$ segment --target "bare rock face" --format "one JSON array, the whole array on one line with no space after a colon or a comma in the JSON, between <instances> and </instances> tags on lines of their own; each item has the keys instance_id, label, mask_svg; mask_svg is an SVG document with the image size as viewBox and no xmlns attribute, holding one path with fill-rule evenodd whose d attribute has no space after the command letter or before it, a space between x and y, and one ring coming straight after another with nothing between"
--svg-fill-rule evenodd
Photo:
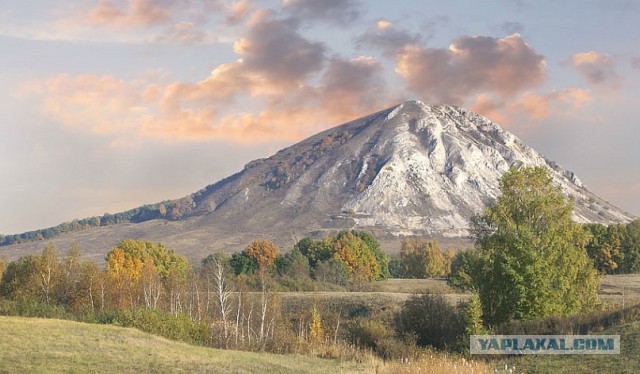
<instances>
[{"instance_id":1,"label":"bare rock face","mask_svg":"<svg viewBox=\"0 0 640 374\"><path fill-rule=\"evenodd\" d=\"M199 212L214 221L233 222L235 227L259 227L261 231L281 227L304 232L334 228L373 228L392 235L425 235L459 237L468 235L469 217L480 212L499 195L498 180L510 167L519 165L542 166L549 169L554 180L575 202L574 219L579 222L626 222L634 218L589 192L572 172L565 170L486 118L462 108L447 106L430 106L418 101L410 101L397 106L323 132L279 152L271 158L250 163L228 183L216 184L202 191ZM207 207L216 207L211 211L205 211Z\"/></svg>"},{"instance_id":2,"label":"bare rock face","mask_svg":"<svg viewBox=\"0 0 640 374\"><path fill-rule=\"evenodd\" d=\"M499 195L498 180L510 167L522 165L547 167L557 185L575 201L574 219L580 223L595 222L606 224L631 221L634 217L599 198L585 188L575 174L562 168L486 118L462 108L440 105L431 106L418 101L410 101L325 131L280 151L270 158L252 161L240 172L184 198L173 201L180 213L179 219L167 220L162 219L96 228L62 236L55 240L63 247L74 240L98 259L121 239L136 238L162 242L194 259L202 258L213 251L240 251L254 238L269 238L288 251L296 240L308 235L321 237L338 230L355 228L373 231L378 238L390 238L406 235L425 235L436 238L468 238L469 218L482 210ZM37 245L28 243L10 247L14 253L34 252Z\"/></svg>"}]
</instances>

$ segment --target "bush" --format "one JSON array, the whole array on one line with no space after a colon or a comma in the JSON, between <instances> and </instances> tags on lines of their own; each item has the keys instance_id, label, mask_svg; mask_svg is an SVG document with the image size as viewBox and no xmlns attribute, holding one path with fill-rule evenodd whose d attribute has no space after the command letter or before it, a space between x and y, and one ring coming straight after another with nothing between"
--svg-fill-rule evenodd
<instances>
[{"instance_id":1,"label":"bush","mask_svg":"<svg viewBox=\"0 0 640 374\"><path fill-rule=\"evenodd\" d=\"M454 307L449 304L442 295L422 294L424 295L415 295L405 302L402 309L396 317L396 327L400 336L415 336L417 344L421 346L432 346L436 348L459 348L464 331L464 323Z\"/></svg>"},{"instance_id":2,"label":"bush","mask_svg":"<svg viewBox=\"0 0 640 374\"><path fill-rule=\"evenodd\" d=\"M210 344L209 337L206 325L192 320L188 316L181 314L173 314L161 311L149 309L126 309L103 314L98 319L99 323L111 324L124 327L132 327L140 330L146 332L164 337L168 339L180 341L192 344L205 345Z\"/></svg>"},{"instance_id":3,"label":"bush","mask_svg":"<svg viewBox=\"0 0 640 374\"><path fill-rule=\"evenodd\" d=\"M12 300L0 299L0 315L45 318L70 319L74 319L66 311L63 306L48 304L33 297L25 296Z\"/></svg>"},{"instance_id":4,"label":"bush","mask_svg":"<svg viewBox=\"0 0 640 374\"><path fill-rule=\"evenodd\" d=\"M382 321L373 319L360 319L348 329L349 339L355 344L363 348L369 348L377 355L386 360L413 356L415 352L415 344L411 337L404 341L397 337L394 330Z\"/></svg>"}]
</instances>

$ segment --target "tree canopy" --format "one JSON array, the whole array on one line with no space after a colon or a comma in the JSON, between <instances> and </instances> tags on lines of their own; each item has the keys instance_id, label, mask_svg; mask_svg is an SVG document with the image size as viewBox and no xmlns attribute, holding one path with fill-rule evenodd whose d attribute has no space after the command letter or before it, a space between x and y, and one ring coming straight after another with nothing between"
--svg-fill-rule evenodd
<instances>
[{"instance_id":1,"label":"tree canopy","mask_svg":"<svg viewBox=\"0 0 640 374\"><path fill-rule=\"evenodd\" d=\"M539 167L523 167L510 169L500 180L501 196L479 216L471 221L477 238L476 244L481 250L481 269L473 280L481 300L485 318L490 325L513 319L526 320L550 316L570 315L593 308L597 301L598 276L595 269L585 250L590 235L571 219L573 205L559 188L555 187L546 169Z\"/></svg>"}]
</instances>

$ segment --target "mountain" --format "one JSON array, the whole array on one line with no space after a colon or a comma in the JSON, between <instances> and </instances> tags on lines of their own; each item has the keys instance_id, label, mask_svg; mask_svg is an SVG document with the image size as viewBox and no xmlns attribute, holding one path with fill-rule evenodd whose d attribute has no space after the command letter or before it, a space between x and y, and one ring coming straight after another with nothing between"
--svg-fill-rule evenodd
<instances>
[{"instance_id":1,"label":"mountain","mask_svg":"<svg viewBox=\"0 0 640 374\"><path fill-rule=\"evenodd\" d=\"M103 256L111 245L124 238L141 238L162 242L194 258L201 257L215 250L238 251L255 238L270 238L288 250L296 240L306 235L320 237L343 228L358 228L372 231L378 236L388 239L408 235L422 235L445 239L468 238L468 221L472 215L478 213L498 196L498 178L513 165L543 166L550 170L555 183L575 201L574 219L579 222L615 223L631 221L634 217L599 198L584 187L576 175L550 160L486 118L462 108L443 105L427 105L418 101L410 101L322 132L280 151L271 157L250 162L239 172L187 197L164 204L150 206L155 211L168 211L158 219L99 227L60 236L57 241L77 240L85 249L99 247ZM35 245L24 243L13 247Z\"/></svg>"}]
</instances>

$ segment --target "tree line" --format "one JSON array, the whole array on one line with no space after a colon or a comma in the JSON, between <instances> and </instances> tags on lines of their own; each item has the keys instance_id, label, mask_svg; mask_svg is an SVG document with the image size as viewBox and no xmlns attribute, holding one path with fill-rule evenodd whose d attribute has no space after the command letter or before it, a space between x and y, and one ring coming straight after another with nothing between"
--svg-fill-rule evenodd
<instances>
[{"instance_id":1,"label":"tree line","mask_svg":"<svg viewBox=\"0 0 640 374\"><path fill-rule=\"evenodd\" d=\"M206 189L183 198L159 203L146 205L126 211L113 214L106 213L101 216L96 216L82 219L78 219L48 228L30 231L24 233L4 235L0 234L0 246L32 241L52 239L64 233L79 231L95 227L106 226L124 223L139 223L155 219L175 220L179 220L184 216L192 212L201 198Z\"/></svg>"},{"instance_id":2,"label":"tree line","mask_svg":"<svg viewBox=\"0 0 640 374\"><path fill-rule=\"evenodd\" d=\"M255 348L279 351L289 349L281 346L292 338L281 339L283 334L298 334L294 341L316 339L325 328L318 327L333 321L338 326L340 317L324 311L321 319L316 308L306 307L287 317L283 317L281 301L277 291L296 290L339 289L388 277L388 259L373 236L362 231L344 231L335 236L320 240L305 238L296 244L295 249L284 255L271 241L255 240L242 251L231 254L218 253L210 255L196 265L191 264L182 256L162 244L139 240L123 240L108 252L104 268L98 267L95 262L82 260L80 247L73 243L65 254L60 254L55 244L49 242L40 254L24 256L14 261L0 261L0 313L42 316L48 315L129 325L169 336L187 334L187 341L222 347ZM337 327L332 330L337 340Z\"/></svg>"}]
</instances>

